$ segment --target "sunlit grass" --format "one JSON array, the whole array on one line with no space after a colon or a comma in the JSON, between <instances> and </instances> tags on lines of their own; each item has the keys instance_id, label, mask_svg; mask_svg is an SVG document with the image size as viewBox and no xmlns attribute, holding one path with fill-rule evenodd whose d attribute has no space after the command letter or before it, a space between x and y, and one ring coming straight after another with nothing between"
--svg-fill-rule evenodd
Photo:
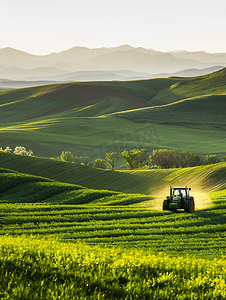
<instances>
[{"instance_id":1,"label":"sunlit grass","mask_svg":"<svg viewBox=\"0 0 226 300\"><path fill-rule=\"evenodd\" d=\"M54 123L60 122L56 119L47 119L49 120L45 120L33 122L29 122L25 124L15 125L8 126L2 127L0 127L0 132L6 132L15 131L13 132L22 131L28 131L33 132L34 130L38 130L46 128L49 126L54 125Z\"/></svg>"},{"instance_id":2,"label":"sunlit grass","mask_svg":"<svg viewBox=\"0 0 226 300\"><path fill-rule=\"evenodd\" d=\"M25 157L0 153L0 162L1 166L36 175L41 175L47 178L28 175L0 168L0 299L39 299L208 299L224 299L226 295L226 275L225 271L226 243L225 218L226 212L226 200L225 163L178 170L123 171L115 172L31 157ZM103 144L110 149L116 145L117 149L128 147L136 142L136 147L140 146L183 149L198 153L225 153L222 136L223 128L215 125L224 126L224 119L220 118L224 106L220 106L221 112L216 114L216 118L204 120L194 114L213 110L209 104L219 100L219 96L202 97L206 91L213 93L224 94L225 83L213 74L197 80L175 79L153 80L122 83L91 83L105 86L118 92L137 97L156 105L169 103L188 97L198 97L190 101L182 101L176 104L193 115L193 119L187 119L194 124L188 126L156 125L154 129L158 136L152 136L148 143L140 132L147 130L147 124L135 123L115 116L102 118L101 113L105 114L121 107L120 100L107 102L112 105L109 111L104 103L92 105L80 110L71 110L61 113L55 112L66 104L65 100L44 98L41 94L49 89L49 87L27 89L0 93L1 112L5 119L5 124L1 124L1 132L11 141L29 141L30 145L44 145L44 153L48 145L52 143L51 156L60 155L63 142L77 151L78 145L90 147L91 151L96 147L96 155ZM198 210L191 214L180 211L176 213L162 211L162 201L169 192L169 185L191 186ZM153 196L159 201L161 210L153 210L155 203ZM196 101L196 112L188 109L192 101ZM162 121L164 109L172 109L174 105L160 108ZM169 110L166 110L165 119L169 118ZM133 132L138 132L139 143ZM197 105L201 105L202 110L197 110ZM19 121L13 120L12 116L17 117ZM23 101L26 97L30 97L28 101ZM36 148L30 147L36 154ZM66 182L57 182L48 178Z\"/></svg>"},{"instance_id":3,"label":"sunlit grass","mask_svg":"<svg viewBox=\"0 0 226 300\"><path fill-rule=\"evenodd\" d=\"M13 299L113 299L223 299L226 295L226 285L225 258L208 260L179 256L173 259L161 253L154 255L150 251L136 250L125 250L106 247L91 247L83 243L62 243L50 237L48 240L44 238L38 240L35 236L14 238L6 235L4 238L0 237L0 252L1 262L0 275L1 281L0 292L3 299L8 296Z\"/></svg>"},{"instance_id":4,"label":"sunlit grass","mask_svg":"<svg viewBox=\"0 0 226 300\"><path fill-rule=\"evenodd\" d=\"M24 146L33 150L36 155L43 156L48 152L51 157L59 156L62 151L70 150L75 155L92 156L93 161L105 152L116 151L123 151L127 148L146 148L150 153L153 149L166 148L190 151L197 154L224 153L222 136L225 125L224 117L224 96L220 90L213 95L203 84L203 93L197 95L196 88L192 89L193 93L187 96L182 93L173 93L178 89L186 89L197 85L196 79L170 78L125 82L92 82L57 85L53 85L6 91L0 93L1 114L0 132L5 135L5 139L0 141L3 147L8 146L4 140L9 141L9 147L16 147L20 141L24 141ZM78 91L78 99L64 99L64 93L58 98L56 92L53 98L48 92L63 89L67 95L66 87L75 86L93 86L106 88L112 94L108 97L104 93L90 105L75 108L76 101L84 101L87 97L79 99ZM153 109L140 109L137 116L136 111L125 114L130 120L114 116L106 117L106 115L120 111L130 110L137 107L127 102L130 97L135 97L148 105L159 106ZM224 76L220 73L213 76L207 75L206 80L211 85L212 80L220 80L223 89ZM171 105L161 107L162 103ZM163 101L159 98L163 92ZM171 99L172 94L177 98ZM177 104L171 104L179 100Z\"/></svg>"},{"instance_id":5,"label":"sunlit grass","mask_svg":"<svg viewBox=\"0 0 226 300\"><path fill-rule=\"evenodd\" d=\"M88 189L81 186L56 182L45 178L27 175L2 169L1 174L1 203L0 208L2 212L1 219L1 233L14 235L29 234L48 235L52 234L63 240L75 241L80 238L90 244L105 244L123 247L148 248L155 254L160 251L172 255L194 255L198 257L209 257L213 255L218 257L226 254L224 213L225 214L224 198L226 190L216 191L210 194L212 206L195 212L194 214L165 212L151 209L155 202L152 197L139 194L125 194L112 191ZM197 193L198 181L196 188L192 189L192 194L195 198L196 203L199 208L199 201L204 201L207 196L204 192ZM169 192L167 184L166 194L159 198L161 207L163 200ZM212 176L214 173L214 167L223 167L223 163L212 167ZM158 180L163 182L159 187L164 184L164 177L159 177ZM210 166L204 179L211 174ZM211 180L208 185L214 185L215 181ZM196 198L196 193L202 198ZM117 175L117 171L112 173Z\"/></svg>"},{"instance_id":6,"label":"sunlit grass","mask_svg":"<svg viewBox=\"0 0 226 300\"><path fill-rule=\"evenodd\" d=\"M137 200L146 202L147 196L125 194L108 191L87 189L83 187L53 181L46 178L28 175L5 169L0 169L0 190L1 194L0 215L1 234L0 239L0 295L2 299L47 299L133 299L223 299L226 295L226 274L225 270L226 244L225 218L226 210L226 190L222 189L209 194L213 204L210 208L198 211L192 214L181 212L176 213L153 210L136 206ZM209 186L224 176L225 163L201 168L191 168L179 171L180 176L186 178L198 176L204 172L209 180ZM153 170L165 175L168 171L168 178L179 178L171 170ZM164 180L164 176L158 177L159 181ZM147 170L139 174L148 174ZM114 172L121 174L125 172Z\"/></svg>"}]
</instances>

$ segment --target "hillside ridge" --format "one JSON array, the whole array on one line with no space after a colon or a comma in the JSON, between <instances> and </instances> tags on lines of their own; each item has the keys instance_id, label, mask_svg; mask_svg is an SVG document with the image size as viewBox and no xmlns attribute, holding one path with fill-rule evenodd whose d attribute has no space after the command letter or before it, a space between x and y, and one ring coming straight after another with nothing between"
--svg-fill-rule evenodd
<instances>
[{"instance_id":1,"label":"hillside ridge","mask_svg":"<svg viewBox=\"0 0 226 300\"><path fill-rule=\"evenodd\" d=\"M1 147L9 146L13 148L21 144L34 152L36 156L55 157L60 155L62 151L71 151L74 155L83 156L89 156L93 162L97 158L104 158L106 152L116 151L121 152L126 149L141 148L147 149L150 154L154 149L165 148L170 149L185 150L202 155L213 153L221 157L225 156L224 139L223 131L226 127L224 113L225 109L226 82L225 69L209 75L192 78L167 78L121 82L94 82L55 84L32 88L4 91L0 92L1 117L0 132L2 137L1 142Z\"/></svg>"},{"instance_id":2,"label":"hillside ridge","mask_svg":"<svg viewBox=\"0 0 226 300\"><path fill-rule=\"evenodd\" d=\"M140 171L136 170L132 171L115 171L98 169L64 162L34 157L28 157L2 153L0 151L0 167L11 169L21 173L26 173L31 175L40 176L65 183L81 185L88 188L94 189L109 190L117 192L133 194L144 194L154 196L157 200L155 208L161 209L162 201L169 194L169 185L182 186L187 186L192 187L192 192L197 200L197 208L200 209L206 206L211 205L207 193L219 190L226 188L226 163L221 163L214 165L208 165L190 168L180 169L152 170Z\"/></svg>"}]
</instances>

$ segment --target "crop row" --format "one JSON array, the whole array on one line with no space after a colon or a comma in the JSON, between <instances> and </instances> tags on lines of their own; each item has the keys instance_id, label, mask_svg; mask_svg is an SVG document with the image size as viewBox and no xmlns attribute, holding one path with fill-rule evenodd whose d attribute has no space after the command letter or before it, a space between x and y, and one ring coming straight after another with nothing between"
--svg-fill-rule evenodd
<instances>
[{"instance_id":1,"label":"crop row","mask_svg":"<svg viewBox=\"0 0 226 300\"><path fill-rule=\"evenodd\" d=\"M0 276L1 280L0 293L2 300L10 295L10 299L46 299L50 300L61 299L145 299L208 299L224 299L226 295L226 266L224 257L217 259L207 260L178 256L176 260L160 253L156 256L148 251L133 249L126 250L95 246L91 247L82 243L62 243L52 238L44 239L38 239L33 236L12 238L12 237L0 237Z\"/></svg>"},{"instance_id":2,"label":"crop row","mask_svg":"<svg viewBox=\"0 0 226 300\"><path fill-rule=\"evenodd\" d=\"M207 218L194 216L192 220L189 214L184 214L185 219L181 219L182 214L177 214L180 218L172 220L172 214L167 214L161 221L161 216L154 218L142 216L142 213L139 218L134 218L134 212L125 215L118 213L113 213L109 216L110 212L106 214L79 214L77 218L69 215L59 215L57 219L46 214L46 218L38 216L30 217L27 215L23 216L6 214L1 221L1 234L19 235L30 234L49 236L53 235L58 237L63 240L75 241L81 239L91 244L105 244L116 245L122 247L129 247L133 246L137 247L150 248L152 252L160 251L169 252L173 255L182 254L190 254L198 256L212 256L215 250L214 256L217 257L222 254L226 254L225 211L220 219L218 214L220 211L215 210L212 215L216 214L218 219L211 219L208 212Z\"/></svg>"},{"instance_id":3,"label":"crop row","mask_svg":"<svg viewBox=\"0 0 226 300\"><path fill-rule=\"evenodd\" d=\"M226 190L219 191L211 194L214 206L208 209L190 214L182 212L175 213L152 210L135 206L136 201L145 200L145 195L130 195L102 190L98 191L68 184L64 184L43 178L7 171L0 173L1 179L0 184L2 191L1 198L3 202L0 206L0 223L2 235L8 234L15 235L31 234L48 236L53 235L63 240L75 241L81 239L91 244L109 244L124 247L138 247L151 248L153 252L170 250L170 254L185 253L194 251L195 255L202 255L211 256L214 248L217 256L225 252L226 246L225 238ZM88 204L77 204L79 199ZM131 205L125 205L126 200L131 201ZM37 200L41 195L43 200ZM71 196L74 201L69 201Z\"/></svg>"}]
</instances>

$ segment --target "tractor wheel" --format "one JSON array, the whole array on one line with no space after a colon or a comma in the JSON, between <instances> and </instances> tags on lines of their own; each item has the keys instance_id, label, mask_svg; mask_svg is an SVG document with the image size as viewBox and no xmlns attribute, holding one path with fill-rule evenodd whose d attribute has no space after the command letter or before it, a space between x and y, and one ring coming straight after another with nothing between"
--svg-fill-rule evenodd
<instances>
[{"instance_id":1,"label":"tractor wheel","mask_svg":"<svg viewBox=\"0 0 226 300\"><path fill-rule=\"evenodd\" d=\"M169 210L169 200L167 199L163 201L163 210Z\"/></svg>"},{"instance_id":2,"label":"tractor wheel","mask_svg":"<svg viewBox=\"0 0 226 300\"><path fill-rule=\"evenodd\" d=\"M194 212L195 210L195 203L193 198L186 200L185 203L184 208L186 213L187 212Z\"/></svg>"},{"instance_id":3,"label":"tractor wheel","mask_svg":"<svg viewBox=\"0 0 226 300\"><path fill-rule=\"evenodd\" d=\"M195 204L194 199L191 199L190 202L190 212L194 212L195 210Z\"/></svg>"},{"instance_id":4,"label":"tractor wheel","mask_svg":"<svg viewBox=\"0 0 226 300\"><path fill-rule=\"evenodd\" d=\"M189 200L185 200L184 204L184 208L185 212L189 212Z\"/></svg>"}]
</instances>

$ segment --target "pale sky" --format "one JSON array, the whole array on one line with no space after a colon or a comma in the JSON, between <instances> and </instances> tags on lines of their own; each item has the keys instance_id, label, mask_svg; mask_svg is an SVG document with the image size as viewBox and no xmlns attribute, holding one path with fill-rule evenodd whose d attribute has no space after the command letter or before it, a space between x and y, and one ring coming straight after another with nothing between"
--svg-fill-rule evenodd
<instances>
[{"instance_id":1,"label":"pale sky","mask_svg":"<svg viewBox=\"0 0 226 300\"><path fill-rule=\"evenodd\" d=\"M111 47L127 44L137 47L151 48L163 52L178 50L217 52L226 52L226 0L220 0L135 0L63 0L0 0L0 48L11 47L35 54L46 54L66 50L75 46L82 46L90 48Z\"/></svg>"}]
</instances>

